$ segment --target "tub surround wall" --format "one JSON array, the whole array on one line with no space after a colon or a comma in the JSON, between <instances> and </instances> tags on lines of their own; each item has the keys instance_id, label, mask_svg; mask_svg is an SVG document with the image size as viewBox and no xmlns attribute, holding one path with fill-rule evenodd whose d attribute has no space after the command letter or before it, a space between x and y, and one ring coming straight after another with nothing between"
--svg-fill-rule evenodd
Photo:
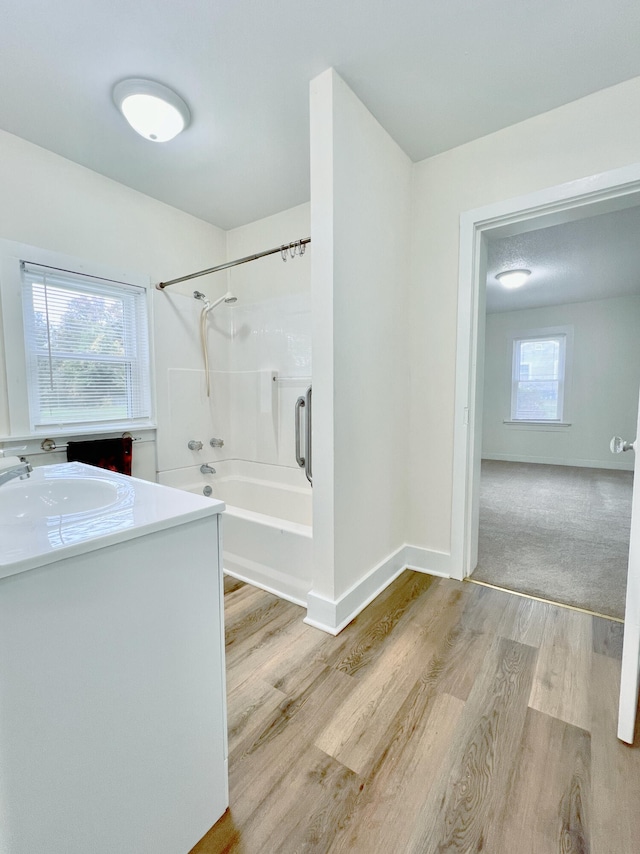
<instances>
[{"instance_id":1,"label":"tub surround wall","mask_svg":"<svg viewBox=\"0 0 640 854\"><path fill-rule=\"evenodd\" d=\"M294 444L294 408L297 397L305 392L311 382L311 376L291 377L276 371L265 369L255 371L233 372L228 376L231 392L230 409L231 431L231 443L233 458L296 468Z\"/></svg>"},{"instance_id":2,"label":"tub surround wall","mask_svg":"<svg viewBox=\"0 0 640 854\"><path fill-rule=\"evenodd\" d=\"M230 289L239 299L234 305L221 305L210 314L207 327L211 377L211 398L206 396L202 354L199 337L199 318L202 302L171 293L158 310L164 328L173 330L166 347L157 357L157 384L163 388L163 409L159 406L158 473L206 462L214 464L232 459L295 467L293 409L297 396L305 391L311 380L311 315L309 286L310 249L303 256L284 263L276 254L210 277L209 290L218 296ZM309 205L303 205L226 233L226 260L234 260L309 234ZM201 452L189 452L186 446L191 438L203 441L205 446ZM212 449L207 442L214 436L225 441L224 448Z\"/></svg>"},{"instance_id":3,"label":"tub surround wall","mask_svg":"<svg viewBox=\"0 0 640 854\"><path fill-rule=\"evenodd\" d=\"M294 408L296 399L311 384L311 310L310 273L313 248L311 243L302 256L283 261L278 254L230 269L229 278L230 289L239 298L233 312L233 326L230 348L230 364L233 393L232 415L235 456L245 460L296 467L294 447ZM304 204L278 214L227 232L227 254L230 259L242 257L310 235L310 204Z\"/></svg>"},{"instance_id":4,"label":"tub surround wall","mask_svg":"<svg viewBox=\"0 0 640 854\"><path fill-rule=\"evenodd\" d=\"M165 385L162 397L167 403L166 411L158 412L163 428L158 430L158 473L202 463L215 463L225 460L243 460L266 464L297 468L294 451L294 407L297 397L305 391L311 381L310 376L294 377L267 369L250 371L210 371L211 395L206 396L204 371L198 367L188 368L166 368L159 381ZM190 451L187 446L190 439L203 441L202 451ZM209 440L214 437L224 440L223 448L211 448Z\"/></svg>"},{"instance_id":5,"label":"tub surround wall","mask_svg":"<svg viewBox=\"0 0 640 854\"><path fill-rule=\"evenodd\" d=\"M348 593L347 611L353 617L375 591L386 585L402 567L399 555L406 541L405 531L408 458L406 452L409 386L406 300L410 253L409 236L411 161L331 68L311 82L311 216L313 239L312 271L314 390L314 586L309 598L309 622L332 631L347 619L338 606Z\"/></svg>"}]
</instances>

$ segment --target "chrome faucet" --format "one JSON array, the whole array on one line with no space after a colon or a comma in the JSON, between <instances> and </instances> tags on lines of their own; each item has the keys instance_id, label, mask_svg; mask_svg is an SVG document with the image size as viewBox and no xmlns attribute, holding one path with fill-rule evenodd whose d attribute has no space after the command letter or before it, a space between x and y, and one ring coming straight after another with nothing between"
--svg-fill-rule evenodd
<instances>
[{"instance_id":1,"label":"chrome faucet","mask_svg":"<svg viewBox=\"0 0 640 854\"><path fill-rule=\"evenodd\" d=\"M203 446L203 442L196 440L190 440L188 443L188 449L197 451L202 450Z\"/></svg>"},{"instance_id":2,"label":"chrome faucet","mask_svg":"<svg viewBox=\"0 0 640 854\"><path fill-rule=\"evenodd\" d=\"M200 472L204 474L215 474L216 470L211 466L207 464L202 464L200 467Z\"/></svg>"},{"instance_id":3,"label":"chrome faucet","mask_svg":"<svg viewBox=\"0 0 640 854\"><path fill-rule=\"evenodd\" d=\"M20 458L20 464L4 471L0 472L0 486L16 478L23 480L29 477L33 469L29 461L24 458Z\"/></svg>"}]
</instances>

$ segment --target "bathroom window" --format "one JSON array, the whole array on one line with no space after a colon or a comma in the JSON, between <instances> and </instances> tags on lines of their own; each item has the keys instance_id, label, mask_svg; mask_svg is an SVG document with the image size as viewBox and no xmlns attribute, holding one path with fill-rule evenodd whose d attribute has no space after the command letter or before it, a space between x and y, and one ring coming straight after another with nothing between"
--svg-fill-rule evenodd
<instances>
[{"instance_id":1,"label":"bathroom window","mask_svg":"<svg viewBox=\"0 0 640 854\"><path fill-rule=\"evenodd\" d=\"M23 317L29 416L31 431L36 432L49 426L82 425L90 427L148 423L151 417L150 366L146 288L65 271L23 261L21 265Z\"/></svg>"},{"instance_id":2,"label":"bathroom window","mask_svg":"<svg viewBox=\"0 0 640 854\"><path fill-rule=\"evenodd\" d=\"M563 422L565 407L565 372L567 349L567 332L557 332L553 334L543 334L513 338L511 409L511 420L515 422Z\"/></svg>"}]
</instances>

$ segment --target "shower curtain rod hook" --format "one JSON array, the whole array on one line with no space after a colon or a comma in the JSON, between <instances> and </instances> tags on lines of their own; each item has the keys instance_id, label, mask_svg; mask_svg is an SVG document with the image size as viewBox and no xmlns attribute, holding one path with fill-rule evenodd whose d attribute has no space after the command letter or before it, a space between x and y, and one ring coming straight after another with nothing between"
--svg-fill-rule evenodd
<instances>
[{"instance_id":1,"label":"shower curtain rod hook","mask_svg":"<svg viewBox=\"0 0 640 854\"><path fill-rule=\"evenodd\" d=\"M280 249L280 252L282 260L286 263L287 259L287 253L286 255L287 247L283 244Z\"/></svg>"}]
</instances>

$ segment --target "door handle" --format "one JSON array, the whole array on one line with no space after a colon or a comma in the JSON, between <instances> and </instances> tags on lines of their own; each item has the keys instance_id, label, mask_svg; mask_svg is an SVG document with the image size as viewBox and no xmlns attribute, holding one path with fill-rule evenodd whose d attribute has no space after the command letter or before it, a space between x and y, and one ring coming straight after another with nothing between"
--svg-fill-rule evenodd
<instances>
[{"instance_id":1,"label":"door handle","mask_svg":"<svg viewBox=\"0 0 640 854\"><path fill-rule=\"evenodd\" d=\"M637 444L637 438L634 442L630 443L618 436L614 436L611 440L610 445L610 449L612 453L617 454L631 450L635 451Z\"/></svg>"}]
</instances>

